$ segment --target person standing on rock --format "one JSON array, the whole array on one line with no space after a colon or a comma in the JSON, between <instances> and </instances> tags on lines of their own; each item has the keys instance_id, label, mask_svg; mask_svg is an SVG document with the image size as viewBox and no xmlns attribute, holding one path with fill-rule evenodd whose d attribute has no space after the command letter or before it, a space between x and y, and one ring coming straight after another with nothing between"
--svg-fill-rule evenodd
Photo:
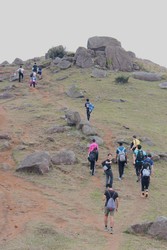
<instances>
[{"instance_id":1,"label":"person standing on rock","mask_svg":"<svg viewBox=\"0 0 167 250\"><path fill-rule=\"evenodd\" d=\"M118 211L118 207L119 203L118 193L113 190L111 186L111 184L107 184L106 189L105 191L103 200L105 200L104 218L104 230L109 232L109 233L113 234L114 219L114 215L115 211ZM114 199L115 203L115 209L111 211L107 208L107 206L108 200L112 197ZM110 228L108 228L108 217L110 214Z\"/></svg>"},{"instance_id":2,"label":"person standing on rock","mask_svg":"<svg viewBox=\"0 0 167 250\"><path fill-rule=\"evenodd\" d=\"M86 99L85 105L87 118L88 122L90 119L90 115L94 108L94 105L91 103L90 103L89 99Z\"/></svg>"}]
</instances>

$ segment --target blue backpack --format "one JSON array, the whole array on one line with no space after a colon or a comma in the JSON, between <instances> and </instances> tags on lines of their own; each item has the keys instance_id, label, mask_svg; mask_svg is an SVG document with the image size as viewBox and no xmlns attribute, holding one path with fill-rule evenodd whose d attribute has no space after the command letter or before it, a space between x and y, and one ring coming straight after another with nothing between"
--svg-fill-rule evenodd
<instances>
[{"instance_id":1,"label":"blue backpack","mask_svg":"<svg viewBox=\"0 0 167 250\"><path fill-rule=\"evenodd\" d=\"M91 103L89 103L89 112L92 112L94 108L94 105Z\"/></svg>"}]
</instances>

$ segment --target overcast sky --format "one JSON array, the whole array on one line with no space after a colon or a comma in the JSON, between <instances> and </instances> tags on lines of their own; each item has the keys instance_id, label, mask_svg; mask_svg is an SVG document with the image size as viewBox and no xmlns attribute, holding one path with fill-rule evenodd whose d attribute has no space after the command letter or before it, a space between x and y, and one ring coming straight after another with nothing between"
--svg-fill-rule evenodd
<instances>
[{"instance_id":1,"label":"overcast sky","mask_svg":"<svg viewBox=\"0 0 167 250\"><path fill-rule=\"evenodd\" d=\"M137 57L150 60L162 66L167 67L167 57L166 53L167 43L166 27L167 21L167 15L166 0L0 0L1 5L0 24L1 22L0 37L0 63L6 60L11 64L16 57L26 60L38 56L44 56L47 51L52 47L63 45L69 51L75 52L79 46L87 47L87 39L94 36L107 36L115 38L120 41L123 48L134 52Z\"/></svg>"}]
</instances>

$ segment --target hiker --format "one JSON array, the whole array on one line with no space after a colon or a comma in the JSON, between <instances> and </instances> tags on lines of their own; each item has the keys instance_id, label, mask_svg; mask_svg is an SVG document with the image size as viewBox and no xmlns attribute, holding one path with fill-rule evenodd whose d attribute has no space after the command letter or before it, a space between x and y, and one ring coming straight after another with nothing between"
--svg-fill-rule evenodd
<instances>
[{"instance_id":1,"label":"hiker","mask_svg":"<svg viewBox=\"0 0 167 250\"><path fill-rule=\"evenodd\" d=\"M32 68L32 71L36 73L37 73L37 66L36 62L35 62Z\"/></svg>"},{"instance_id":2,"label":"hiker","mask_svg":"<svg viewBox=\"0 0 167 250\"><path fill-rule=\"evenodd\" d=\"M24 76L24 70L21 64L19 68L17 71L17 72L19 75L19 82L21 82L23 80Z\"/></svg>"},{"instance_id":3,"label":"hiker","mask_svg":"<svg viewBox=\"0 0 167 250\"><path fill-rule=\"evenodd\" d=\"M88 101L90 100L88 99L86 99L85 107L86 109L87 118L88 122L90 119L90 115L94 108L94 105Z\"/></svg>"},{"instance_id":4,"label":"hiker","mask_svg":"<svg viewBox=\"0 0 167 250\"><path fill-rule=\"evenodd\" d=\"M98 151L99 147L98 144L97 144L95 139L92 139L92 143L89 145L88 152L89 153L95 148L97 148Z\"/></svg>"},{"instance_id":5,"label":"hiker","mask_svg":"<svg viewBox=\"0 0 167 250\"><path fill-rule=\"evenodd\" d=\"M144 163L143 161L143 164L140 175L141 175L141 197L148 197L148 190L150 182L150 177L152 173L151 164L150 165L149 161L145 161Z\"/></svg>"},{"instance_id":6,"label":"hiker","mask_svg":"<svg viewBox=\"0 0 167 250\"><path fill-rule=\"evenodd\" d=\"M154 161L153 161L151 153L150 153L146 154L146 155L144 159L143 164L148 163L150 164L151 168L151 175L153 175L154 167Z\"/></svg>"},{"instance_id":7,"label":"hiker","mask_svg":"<svg viewBox=\"0 0 167 250\"><path fill-rule=\"evenodd\" d=\"M39 79L42 79L42 67L40 65L37 69L37 74L39 75Z\"/></svg>"},{"instance_id":8,"label":"hiker","mask_svg":"<svg viewBox=\"0 0 167 250\"><path fill-rule=\"evenodd\" d=\"M122 179L124 176L124 169L125 165L127 162L127 152L125 146L124 148L122 141L121 143L120 141L119 146L116 150L116 163L118 163L118 169L119 175L118 180L122 180Z\"/></svg>"},{"instance_id":9,"label":"hiker","mask_svg":"<svg viewBox=\"0 0 167 250\"><path fill-rule=\"evenodd\" d=\"M137 180L138 183L140 179L140 174L144 159L146 155L146 152L142 150L142 146L141 145L137 145L136 149L135 150L133 156L134 154L134 164L136 172Z\"/></svg>"},{"instance_id":10,"label":"hiker","mask_svg":"<svg viewBox=\"0 0 167 250\"><path fill-rule=\"evenodd\" d=\"M103 167L104 172L106 176L106 188L108 184L110 184L112 189L113 181L113 174L111 166L112 162L112 155L113 154L109 153L106 160L101 163Z\"/></svg>"},{"instance_id":11,"label":"hiker","mask_svg":"<svg viewBox=\"0 0 167 250\"><path fill-rule=\"evenodd\" d=\"M36 73L34 72L33 71L30 75L30 87L34 86L33 87L35 88L37 83L36 82Z\"/></svg>"},{"instance_id":12,"label":"hiker","mask_svg":"<svg viewBox=\"0 0 167 250\"><path fill-rule=\"evenodd\" d=\"M118 199L118 193L113 190L110 184L107 184L105 194L104 192L104 196L103 200L105 200L105 204L104 217L104 224L105 228L104 229L105 231L109 231L112 235L113 233L114 219L114 215L115 211L118 211L119 200ZM115 203L115 209L111 211L107 208L107 206L108 200L112 197L114 199ZM108 217L110 214L110 227L108 230Z\"/></svg>"},{"instance_id":13,"label":"hiker","mask_svg":"<svg viewBox=\"0 0 167 250\"><path fill-rule=\"evenodd\" d=\"M91 175L93 176L95 173L95 162L97 162L98 158L98 150L96 146L89 154L88 156L88 160L90 163L90 167Z\"/></svg>"},{"instance_id":14,"label":"hiker","mask_svg":"<svg viewBox=\"0 0 167 250\"><path fill-rule=\"evenodd\" d=\"M137 139L136 135L133 135L133 139L131 144L130 147L130 151L131 149L134 153L135 148L136 150L137 145L141 144L140 143L140 141L141 140Z\"/></svg>"}]
</instances>

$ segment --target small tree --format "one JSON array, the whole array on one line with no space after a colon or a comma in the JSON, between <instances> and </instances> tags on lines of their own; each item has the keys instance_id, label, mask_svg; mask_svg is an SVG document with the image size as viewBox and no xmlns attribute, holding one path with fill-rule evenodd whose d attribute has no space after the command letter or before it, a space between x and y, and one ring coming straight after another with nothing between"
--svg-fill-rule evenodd
<instances>
[{"instance_id":1,"label":"small tree","mask_svg":"<svg viewBox=\"0 0 167 250\"><path fill-rule=\"evenodd\" d=\"M50 59L55 59L57 57L63 58L66 53L65 49L62 45L58 45L60 46L53 47L50 49L48 51L45 55L46 60L47 59L52 58Z\"/></svg>"}]
</instances>

